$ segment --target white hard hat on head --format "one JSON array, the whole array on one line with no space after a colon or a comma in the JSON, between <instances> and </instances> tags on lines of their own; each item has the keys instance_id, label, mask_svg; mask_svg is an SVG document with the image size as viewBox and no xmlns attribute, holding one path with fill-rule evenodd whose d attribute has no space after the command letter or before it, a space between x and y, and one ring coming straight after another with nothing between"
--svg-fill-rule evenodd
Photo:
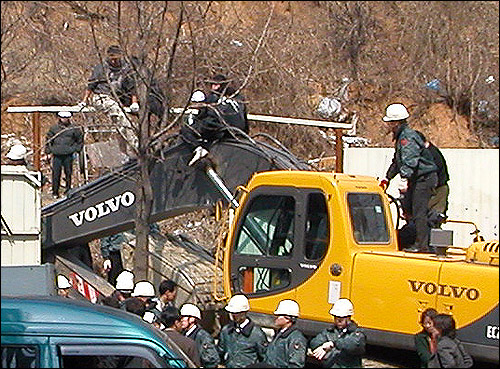
<instances>
[{"instance_id":1,"label":"white hard hat on head","mask_svg":"<svg viewBox=\"0 0 500 369\"><path fill-rule=\"evenodd\" d=\"M204 92L200 90L195 90L191 97L191 101L194 102L202 102L205 100L205 96Z\"/></svg>"},{"instance_id":2,"label":"white hard hat on head","mask_svg":"<svg viewBox=\"0 0 500 369\"><path fill-rule=\"evenodd\" d=\"M394 103L396 104L390 104L386 109L386 113L384 117L383 118L384 121L394 121L403 120L409 117L409 113L404 105L399 103Z\"/></svg>"},{"instance_id":3,"label":"white hard hat on head","mask_svg":"<svg viewBox=\"0 0 500 369\"><path fill-rule=\"evenodd\" d=\"M116 280L116 284L115 288L118 290L127 290L132 291L134 288L134 274L128 270L124 270L117 276Z\"/></svg>"},{"instance_id":4,"label":"white hard hat on head","mask_svg":"<svg viewBox=\"0 0 500 369\"><path fill-rule=\"evenodd\" d=\"M72 113L67 111L59 111L57 115L61 118L68 118L72 117Z\"/></svg>"},{"instance_id":5,"label":"white hard hat on head","mask_svg":"<svg viewBox=\"0 0 500 369\"><path fill-rule=\"evenodd\" d=\"M241 294L237 294L237 295L232 296L228 304L225 308L228 312L233 313L237 313L249 311L250 309L249 303L247 297Z\"/></svg>"},{"instance_id":6,"label":"white hard hat on head","mask_svg":"<svg viewBox=\"0 0 500 369\"><path fill-rule=\"evenodd\" d=\"M12 146L6 157L12 160L20 160L24 159L27 153L27 150L25 146L21 144L17 144Z\"/></svg>"},{"instance_id":7,"label":"white hard hat on head","mask_svg":"<svg viewBox=\"0 0 500 369\"><path fill-rule=\"evenodd\" d=\"M155 292L153 284L148 281L141 281L136 283L133 291L131 295L133 297L153 297L155 296Z\"/></svg>"},{"instance_id":8,"label":"white hard hat on head","mask_svg":"<svg viewBox=\"0 0 500 369\"><path fill-rule=\"evenodd\" d=\"M182 306L180 310L180 314L181 316L185 316L194 317L198 319L201 319L201 313L200 309L196 306L192 304L188 303L187 303Z\"/></svg>"},{"instance_id":9,"label":"white hard hat on head","mask_svg":"<svg viewBox=\"0 0 500 369\"><path fill-rule=\"evenodd\" d=\"M338 317L345 317L350 316L354 314L354 310L352 302L348 299L344 298L342 298L335 302L333 306L329 312L332 315Z\"/></svg>"},{"instance_id":10,"label":"white hard hat on head","mask_svg":"<svg viewBox=\"0 0 500 369\"><path fill-rule=\"evenodd\" d=\"M287 299L280 301L275 311L274 312L275 315L286 315L290 316L299 317L299 306L297 302L293 300Z\"/></svg>"},{"instance_id":11,"label":"white hard hat on head","mask_svg":"<svg viewBox=\"0 0 500 369\"><path fill-rule=\"evenodd\" d=\"M57 276L57 286L60 290L61 289L71 288L72 286L69 281L68 278L61 274Z\"/></svg>"}]
</instances>

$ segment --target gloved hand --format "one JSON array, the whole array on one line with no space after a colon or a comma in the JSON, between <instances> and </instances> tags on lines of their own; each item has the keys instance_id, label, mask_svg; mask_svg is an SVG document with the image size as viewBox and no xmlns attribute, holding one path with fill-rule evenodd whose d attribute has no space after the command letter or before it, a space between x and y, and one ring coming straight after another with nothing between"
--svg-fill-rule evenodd
<instances>
[{"instance_id":1,"label":"gloved hand","mask_svg":"<svg viewBox=\"0 0 500 369\"><path fill-rule=\"evenodd\" d=\"M313 351L313 355L316 359L321 360L322 360L329 350L330 351L333 347L334 346L333 342L329 341L327 341Z\"/></svg>"},{"instance_id":2,"label":"gloved hand","mask_svg":"<svg viewBox=\"0 0 500 369\"><path fill-rule=\"evenodd\" d=\"M401 178L400 185L399 183L398 189L400 193L403 193L407 192L408 188L408 179L406 178Z\"/></svg>"},{"instance_id":3,"label":"gloved hand","mask_svg":"<svg viewBox=\"0 0 500 369\"><path fill-rule=\"evenodd\" d=\"M208 154L208 151L201 146L199 146L195 148L194 153L195 153L193 157L188 164L188 166L190 166L194 164L195 162L204 157Z\"/></svg>"},{"instance_id":4,"label":"gloved hand","mask_svg":"<svg viewBox=\"0 0 500 369\"><path fill-rule=\"evenodd\" d=\"M129 106L131 107L129 107L132 113L135 113L139 111L139 104L136 102L133 103Z\"/></svg>"},{"instance_id":5,"label":"gloved hand","mask_svg":"<svg viewBox=\"0 0 500 369\"><path fill-rule=\"evenodd\" d=\"M103 265L104 270L106 271L110 271L112 266L111 261L112 260L106 259L105 258Z\"/></svg>"},{"instance_id":6,"label":"gloved hand","mask_svg":"<svg viewBox=\"0 0 500 369\"><path fill-rule=\"evenodd\" d=\"M389 184L389 180L386 178L382 179L379 183L379 186L385 191L387 188Z\"/></svg>"},{"instance_id":7,"label":"gloved hand","mask_svg":"<svg viewBox=\"0 0 500 369\"><path fill-rule=\"evenodd\" d=\"M77 105L79 109L82 109L87 106L87 102L83 101L82 101L77 104Z\"/></svg>"}]
</instances>

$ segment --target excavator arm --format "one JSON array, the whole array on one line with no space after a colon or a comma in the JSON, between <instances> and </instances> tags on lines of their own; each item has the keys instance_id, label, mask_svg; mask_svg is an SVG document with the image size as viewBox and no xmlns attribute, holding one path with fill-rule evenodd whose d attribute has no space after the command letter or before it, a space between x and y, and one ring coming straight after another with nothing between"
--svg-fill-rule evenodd
<instances>
[{"instance_id":1,"label":"excavator arm","mask_svg":"<svg viewBox=\"0 0 500 369\"><path fill-rule=\"evenodd\" d=\"M85 244L92 240L125 231L133 228L137 198L138 164L133 160L94 181L71 191L66 198L42 208L42 249L55 253L62 250ZM179 143L161 151L151 171L151 180L153 191L153 201L150 223L196 210L213 206L219 200L227 201L211 180L202 167L188 164L193 156L193 151L187 144ZM209 160L214 170L223 181L228 189L234 193L237 186L245 184L255 172L282 169L309 169L308 165L295 157L283 148L278 148L263 142L250 139L227 139L214 142L209 148Z\"/></svg>"}]
</instances>

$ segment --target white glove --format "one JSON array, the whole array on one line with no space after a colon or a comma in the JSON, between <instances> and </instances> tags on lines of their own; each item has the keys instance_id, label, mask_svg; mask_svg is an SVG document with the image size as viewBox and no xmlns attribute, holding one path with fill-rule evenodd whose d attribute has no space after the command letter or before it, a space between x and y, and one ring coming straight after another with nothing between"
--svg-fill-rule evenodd
<instances>
[{"instance_id":1,"label":"white glove","mask_svg":"<svg viewBox=\"0 0 500 369\"><path fill-rule=\"evenodd\" d=\"M313 355L316 359L321 360L322 360L329 350L330 351L333 347L333 342L329 341L322 344L322 345L318 347L313 351Z\"/></svg>"},{"instance_id":2,"label":"white glove","mask_svg":"<svg viewBox=\"0 0 500 369\"><path fill-rule=\"evenodd\" d=\"M400 193L404 193L407 192L408 188L408 179L404 178L401 178L400 185L399 183L398 189Z\"/></svg>"},{"instance_id":3,"label":"white glove","mask_svg":"<svg viewBox=\"0 0 500 369\"><path fill-rule=\"evenodd\" d=\"M82 109L87 106L87 103L84 101L82 101L77 104L77 105L79 109Z\"/></svg>"},{"instance_id":4,"label":"white glove","mask_svg":"<svg viewBox=\"0 0 500 369\"><path fill-rule=\"evenodd\" d=\"M135 102L131 104L129 108L130 108L131 112L135 113L139 111L139 104L136 102Z\"/></svg>"},{"instance_id":5,"label":"white glove","mask_svg":"<svg viewBox=\"0 0 500 369\"><path fill-rule=\"evenodd\" d=\"M200 146L199 146L195 148L194 152L195 154L188 164L188 166L190 166L200 159L204 157L208 154L208 151L202 147Z\"/></svg>"},{"instance_id":6,"label":"white glove","mask_svg":"<svg viewBox=\"0 0 500 369\"><path fill-rule=\"evenodd\" d=\"M105 261L104 259L103 267L105 271L107 271L111 270L112 264L111 265L111 260L107 259Z\"/></svg>"},{"instance_id":7,"label":"white glove","mask_svg":"<svg viewBox=\"0 0 500 369\"><path fill-rule=\"evenodd\" d=\"M324 350L329 351L334 347L334 345L332 341L328 341L324 343L323 342L322 346Z\"/></svg>"}]
</instances>

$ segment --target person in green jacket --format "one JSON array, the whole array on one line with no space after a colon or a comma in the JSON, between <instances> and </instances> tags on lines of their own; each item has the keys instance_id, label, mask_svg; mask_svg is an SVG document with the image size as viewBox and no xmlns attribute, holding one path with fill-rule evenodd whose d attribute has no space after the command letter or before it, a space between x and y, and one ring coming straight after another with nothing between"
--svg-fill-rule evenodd
<instances>
[{"instance_id":1,"label":"person in green jacket","mask_svg":"<svg viewBox=\"0 0 500 369\"><path fill-rule=\"evenodd\" d=\"M196 343L202 366L206 368L216 368L220 362L219 355L213 337L198 324L201 319L201 312L198 307L190 303L186 303L180 308L181 321L181 325L185 336L193 339Z\"/></svg>"},{"instance_id":2,"label":"person in green jacket","mask_svg":"<svg viewBox=\"0 0 500 369\"><path fill-rule=\"evenodd\" d=\"M334 317L334 323L332 327L324 330L312 339L309 346L312 350L312 356L321 361L322 366L328 368L347 368L362 367L362 357L365 353L366 341L365 334L351 318L354 313L353 305L349 299L342 298L338 300L333 306L329 313Z\"/></svg>"},{"instance_id":3,"label":"person in green jacket","mask_svg":"<svg viewBox=\"0 0 500 369\"><path fill-rule=\"evenodd\" d=\"M409 127L407 121L409 114L404 104L395 103L388 106L383 120L388 129L388 133L392 132L395 143L395 151L393 159L384 179L379 183L382 188L387 188L389 181L399 174L401 178L399 190L407 204L406 209L410 212L408 220L415 220L416 238L414 245L403 250L410 252L429 252L430 229L428 216L429 200L434 193L438 183L437 167L431 153L425 146L424 140L419 136L417 132Z\"/></svg>"},{"instance_id":4,"label":"person in green jacket","mask_svg":"<svg viewBox=\"0 0 500 369\"><path fill-rule=\"evenodd\" d=\"M278 306L274 313L276 315L275 322L278 330L272 340L269 344L265 354L264 364L279 368L299 368L304 367L305 363L307 345L307 341L302 332L296 326L296 321L299 316L299 306L297 302L293 300L286 299L279 302Z\"/></svg>"},{"instance_id":5,"label":"person in green jacket","mask_svg":"<svg viewBox=\"0 0 500 369\"><path fill-rule=\"evenodd\" d=\"M230 316L231 322L224 326L220 333L218 344L218 350L224 365L229 368L242 368L262 361L268 344L267 338L261 327L257 325L247 317L247 313L250 309L248 299L243 294L237 294L232 297L225 309L229 312Z\"/></svg>"},{"instance_id":6,"label":"person in green jacket","mask_svg":"<svg viewBox=\"0 0 500 369\"><path fill-rule=\"evenodd\" d=\"M422 312L420 319L420 323L423 328L421 332L418 333L414 336L416 352L419 357L420 361L420 368L428 368L428 363L432 354L431 349L431 345L436 343L432 341L432 337L433 319L438 314L436 310L432 308L428 308Z\"/></svg>"}]
</instances>

